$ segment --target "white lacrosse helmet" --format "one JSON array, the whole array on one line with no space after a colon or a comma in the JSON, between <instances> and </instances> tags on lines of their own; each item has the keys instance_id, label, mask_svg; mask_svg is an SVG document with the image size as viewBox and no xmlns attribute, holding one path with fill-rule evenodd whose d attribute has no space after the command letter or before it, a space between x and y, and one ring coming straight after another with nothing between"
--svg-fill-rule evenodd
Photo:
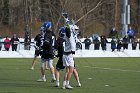
<instances>
[{"instance_id":1,"label":"white lacrosse helmet","mask_svg":"<svg viewBox=\"0 0 140 93\"><path fill-rule=\"evenodd\" d=\"M76 25L69 25L69 26L71 30L72 31L73 31L78 34L79 34L79 27Z\"/></svg>"}]
</instances>

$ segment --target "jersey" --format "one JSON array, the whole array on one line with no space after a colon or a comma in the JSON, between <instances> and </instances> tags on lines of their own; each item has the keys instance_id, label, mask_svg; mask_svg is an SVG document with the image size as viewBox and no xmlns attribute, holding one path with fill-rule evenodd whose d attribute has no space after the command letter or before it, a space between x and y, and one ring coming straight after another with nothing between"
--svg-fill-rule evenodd
<instances>
[{"instance_id":1,"label":"jersey","mask_svg":"<svg viewBox=\"0 0 140 93\"><path fill-rule=\"evenodd\" d=\"M53 41L52 37L55 36L53 32L51 31L46 31L46 33L44 35L42 41L43 39L43 44L42 49L43 49L41 58L47 59L51 58L51 60L54 56L53 51Z\"/></svg>"},{"instance_id":2,"label":"jersey","mask_svg":"<svg viewBox=\"0 0 140 93\"><path fill-rule=\"evenodd\" d=\"M41 51L42 53L41 49L40 44L41 46L41 34L37 34L34 40L35 42L35 56L37 56L41 55Z\"/></svg>"},{"instance_id":3,"label":"jersey","mask_svg":"<svg viewBox=\"0 0 140 93\"><path fill-rule=\"evenodd\" d=\"M63 44L64 48L64 52L67 52L76 51L76 33L75 35L74 31L67 31L69 32L66 32L70 34L66 34L64 37L65 42Z\"/></svg>"},{"instance_id":4,"label":"jersey","mask_svg":"<svg viewBox=\"0 0 140 93\"><path fill-rule=\"evenodd\" d=\"M64 39L62 37L58 37L58 38L55 43L55 49L58 50L58 54L57 57L59 57L58 62L57 60L56 68L57 70L61 70L65 68L63 65L63 59L62 61L63 53L63 45Z\"/></svg>"},{"instance_id":5,"label":"jersey","mask_svg":"<svg viewBox=\"0 0 140 93\"><path fill-rule=\"evenodd\" d=\"M72 52L75 51L76 51L76 40L75 40L73 31L67 30L66 28L66 35L64 36L64 40L65 40L63 44L64 49L63 60L63 66L69 67L68 66L74 67L74 61Z\"/></svg>"},{"instance_id":6,"label":"jersey","mask_svg":"<svg viewBox=\"0 0 140 93\"><path fill-rule=\"evenodd\" d=\"M58 37L55 43L54 49L55 48L58 52L57 58L58 57L62 57L63 55L63 49L64 51L63 44L64 40L63 37Z\"/></svg>"},{"instance_id":7,"label":"jersey","mask_svg":"<svg viewBox=\"0 0 140 93\"><path fill-rule=\"evenodd\" d=\"M41 44L41 34L37 34L34 40L35 42L35 49L38 50L39 50L39 48Z\"/></svg>"}]
</instances>

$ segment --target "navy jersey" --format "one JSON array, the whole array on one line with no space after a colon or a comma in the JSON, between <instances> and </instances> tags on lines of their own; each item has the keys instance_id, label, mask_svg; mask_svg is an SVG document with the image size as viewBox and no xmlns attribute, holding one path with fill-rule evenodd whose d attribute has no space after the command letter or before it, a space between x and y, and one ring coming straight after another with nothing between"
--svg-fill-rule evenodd
<instances>
[{"instance_id":1,"label":"navy jersey","mask_svg":"<svg viewBox=\"0 0 140 93\"><path fill-rule=\"evenodd\" d=\"M57 60L56 68L57 70L61 70L65 68L63 65L63 59L62 61L63 53L63 49L64 51L63 44L64 40L63 37L58 37L58 38L55 43L55 46L54 46L57 51L58 49L58 53L57 57L59 57L58 62Z\"/></svg>"},{"instance_id":2,"label":"navy jersey","mask_svg":"<svg viewBox=\"0 0 140 93\"><path fill-rule=\"evenodd\" d=\"M34 40L36 42L36 46L40 46L41 44L41 34L37 34Z\"/></svg>"},{"instance_id":3,"label":"navy jersey","mask_svg":"<svg viewBox=\"0 0 140 93\"><path fill-rule=\"evenodd\" d=\"M41 34L37 34L34 40L35 42L35 48L36 50L40 50L41 42L41 38L42 38Z\"/></svg>"},{"instance_id":4,"label":"navy jersey","mask_svg":"<svg viewBox=\"0 0 140 93\"><path fill-rule=\"evenodd\" d=\"M34 37L35 45L35 56L37 56L41 55L41 51L42 53L41 49L40 44L41 46L41 34L37 34L35 38Z\"/></svg>"},{"instance_id":5,"label":"navy jersey","mask_svg":"<svg viewBox=\"0 0 140 93\"><path fill-rule=\"evenodd\" d=\"M64 39L62 37L58 37L55 43L55 46L54 46L57 51L58 49L58 55L56 56L61 57L63 56L63 49L64 51L63 45Z\"/></svg>"},{"instance_id":6,"label":"navy jersey","mask_svg":"<svg viewBox=\"0 0 140 93\"><path fill-rule=\"evenodd\" d=\"M43 49L41 58L46 58L44 59L53 58L54 57L53 48L53 41L52 37L55 36L53 32L51 31L46 31L45 35L44 33L43 44L42 49Z\"/></svg>"}]
</instances>

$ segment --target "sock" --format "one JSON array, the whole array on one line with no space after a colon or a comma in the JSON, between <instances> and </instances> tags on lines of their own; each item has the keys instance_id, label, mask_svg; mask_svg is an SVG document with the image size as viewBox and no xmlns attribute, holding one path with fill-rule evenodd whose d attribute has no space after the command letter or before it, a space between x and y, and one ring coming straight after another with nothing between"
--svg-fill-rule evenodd
<instances>
[{"instance_id":1,"label":"sock","mask_svg":"<svg viewBox=\"0 0 140 93\"><path fill-rule=\"evenodd\" d=\"M63 86L67 85L66 84L66 81L63 81Z\"/></svg>"},{"instance_id":2,"label":"sock","mask_svg":"<svg viewBox=\"0 0 140 93\"><path fill-rule=\"evenodd\" d=\"M59 84L59 80L58 81L57 79L56 84Z\"/></svg>"},{"instance_id":3,"label":"sock","mask_svg":"<svg viewBox=\"0 0 140 93\"><path fill-rule=\"evenodd\" d=\"M42 78L45 78L45 75L43 75Z\"/></svg>"},{"instance_id":4,"label":"sock","mask_svg":"<svg viewBox=\"0 0 140 93\"><path fill-rule=\"evenodd\" d=\"M69 85L69 81L66 81L66 85Z\"/></svg>"},{"instance_id":5,"label":"sock","mask_svg":"<svg viewBox=\"0 0 140 93\"><path fill-rule=\"evenodd\" d=\"M32 69L34 69L33 65L31 68Z\"/></svg>"},{"instance_id":6,"label":"sock","mask_svg":"<svg viewBox=\"0 0 140 93\"><path fill-rule=\"evenodd\" d=\"M79 84L80 82L78 79L77 83Z\"/></svg>"}]
</instances>

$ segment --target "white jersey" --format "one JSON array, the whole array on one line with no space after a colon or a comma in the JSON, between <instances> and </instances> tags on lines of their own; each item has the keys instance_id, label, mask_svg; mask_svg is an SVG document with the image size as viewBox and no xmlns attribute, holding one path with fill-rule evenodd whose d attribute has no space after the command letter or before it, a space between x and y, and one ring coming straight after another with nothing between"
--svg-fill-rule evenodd
<instances>
[{"instance_id":1,"label":"white jersey","mask_svg":"<svg viewBox=\"0 0 140 93\"><path fill-rule=\"evenodd\" d=\"M73 26L70 27L71 29L70 35L71 34L69 39L65 34L64 39L65 41L63 45L64 47L64 52L68 52L71 54L65 55L64 53L63 58L63 66L69 67L68 66L74 67L74 63L73 54L70 52L75 51L76 51L76 47L77 37L77 32L76 34L75 29L72 28Z\"/></svg>"},{"instance_id":2,"label":"white jersey","mask_svg":"<svg viewBox=\"0 0 140 93\"><path fill-rule=\"evenodd\" d=\"M64 52L67 52L76 51L76 42L77 34L74 33L74 31L71 31L71 35L69 39L65 34L64 38L65 42L63 44L64 48Z\"/></svg>"},{"instance_id":3,"label":"white jersey","mask_svg":"<svg viewBox=\"0 0 140 93\"><path fill-rule=\"evenodd\" d=\"M77 50L76 49L76 44L74 36L74 34L71 30L71 35L69 39L65 34L64 39L65 41L63 45L64 47L64 52L69 52ZM70 55L63 55L63 66L68 67L69 66L74 67L74 63L73 54L68 54Z\"/></svg>"}]
</instances>

